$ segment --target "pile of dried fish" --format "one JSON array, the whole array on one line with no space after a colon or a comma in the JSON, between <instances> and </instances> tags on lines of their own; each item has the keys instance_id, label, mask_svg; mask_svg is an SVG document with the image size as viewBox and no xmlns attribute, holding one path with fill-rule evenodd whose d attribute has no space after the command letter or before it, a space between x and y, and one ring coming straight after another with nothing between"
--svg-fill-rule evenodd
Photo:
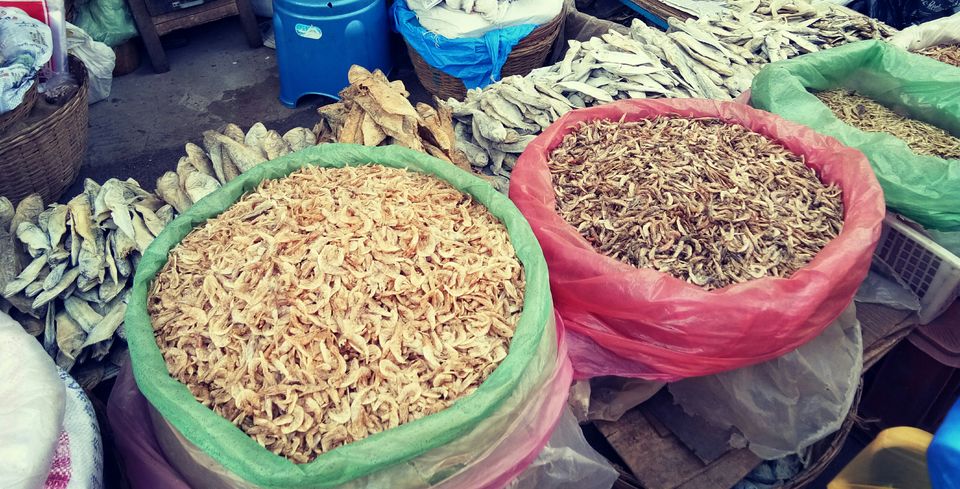
<instances>
[{"instance_id":1,"label":"pile of dried fish","mask_svg":"<svg viewBox=\"0 0 960 489\"><path fill-rule=\"evenodd\" d=\"M35 319L22 322L31 334L42 337L43 346L59 366L69 371L76 363L87 362L87 370L77 377L84 384L93 384L117 371L125 348L121 326L126 308L127 291L140 255L153 239L174 216L174 209L143 188L134 180L111 179L101 185L88 179L84 183L84 191L66 204L53 204L45 209L39 196L31 196L20 203L12 231L28 256L12 269L21 271L11 280L2 280L2 295L22 314ZM20 209L29 207L29 216Z\"/></svg>"},{"instance_id":2,"label":"pile of dried fish","mask_svg":"<svg viewBox=\"0 0 960 489\"><path fill-rule=\"evenodd\" d=\"M495 17L498 12L515 0L440 0L444 5L450 9L459 10L469 13L473 13Z\"/></svg>"},{"instance_id":3,"label":"pile of dried fish","mask_svg":"<svg viewBox=\"0 0 960 489\"><path fill-rule=\"evenodd\" d=\"M203 133L203 148L188 142L185 147L186 155L180 158L175 171L168 171L156 181L157 194L176 209L178 213L184 212L193 204L259 163L277 158L316 144L316 138L311 130L299 127L289 131L282 136L276 131L267 129L263 124L258 122L245 133L236 124L227 124L218 131L207 131Z\"/></svg>"},{"instance_id":4,"label":"pile of dried fish","mask_svg":"<svg viewBox=\"0 0 960 489\"><path fill-rule=\"evenodd\" d=\"M946 44L942 45L928 47L916 52L919 54L930 57L945 63L960 67L960 44Z\"/></svg>"},{"instance_id":5,"label":"pile of dried fish","mask_svg":"<svg viewBox=\"0 0 960 489\"><path fill-rule=\"evenodd\" d=\"M267 180L219 216L196 228L171 252L167 263L154 282L148 303L157 341L171 375L186 385L198 400L235 424L266 448L297 463L306 463L325 451L441 410L474 390L505 357L523 305L524 275L504 226L485 208L444 182L423 174L371 165L340 169L308 167L280 180Z\"/></svg>"},{"instance_id":6,"label":"pile of dried fish","mask_svg":"<svg viewBox=\"0 0 960 489\"><path fill-rule=\"evenodd\" d=\"M420 102L414 107L408 99L409 95L401 81L389 81L383 73L378 70L372 73L362 67L353 65L348 74L350 85L340 92L341 101L321 107L318 111L322 120L314 129L320 143L329 142L349 143L367 146L398 145L428 154L469 170L470 166L464 155L457 150L453 127L449 110L441 105L436 109Z\"/></svg>"},{"instance_id":7,"label":"pile of dried fish","mask_svg":"<svg viewBox=\"0 0 960 489\"><path fill-rule=\"evenodd\" d=\"M0 295L0 309L7 311L14 307L18 319L33 336L42 336L43 345L59 366L69 371L76 365L84 365L72 372L81 384L89 387L117 373L125 348L122 325L127 291L132 284L132 275L144 250L173 218L228 181L259 163L317 143L310 129L296 128L281 136L257 122L246 134L236 125L228 124L218 132L204 132L204 149L189 142L175 172L168 172L158 180L155 194L144 190L137 181L110 179L101 186L88 178L84 183L84 191L65 205L55 203L46 208L38 195L27 197L14 210L9 200L0 196Z\"/></svg>"},{"instance_id":8,"label":"pile of dried fish","mask_svg":"<svg viewBox=\"0 0 960 489\"><path fill-rule=\"evenodd\" d=\"M635 122L592 121L566 136L547 162L555 184L558 212L602 253L637 267L656 269L710 290L767 276L787 277L810 261L841 230L843 211L839 187L824 186L803 160L776 143L741 126L710 119L657 118Z\"/></svg>"},{"instance_id":9,"label":"pile of dried fish","mask_svg":"<svg viewBox=\"0 0 960 489\"><path fill-rule=\"evenodd\" d=\"M842 121L866 132L882 132L890 134L904 142L916 154L933 156L949 159L960 158L960 139L933 125L905 117L874 101L848 90L838 89L815 94Z\"/></svg>"}]
</instances>

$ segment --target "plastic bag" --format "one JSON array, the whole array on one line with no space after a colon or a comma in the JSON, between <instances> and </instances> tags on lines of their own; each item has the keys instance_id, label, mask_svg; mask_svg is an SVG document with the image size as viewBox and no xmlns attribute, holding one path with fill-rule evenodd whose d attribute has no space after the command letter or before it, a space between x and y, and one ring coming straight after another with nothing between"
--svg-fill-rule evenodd
<instances>
[{"instance_id":1,"label":"plastic bag","mask_svg":"<svg viewBox=\"0 0 960 489\"><path fill-rule=\"evenodd\" d=\"M402 35L410 47L416 51L429 65L462 80L467 89L483 87L499 80L502 68L514 46L534 30L537 26L531 24L517 25L491 31L478 38L451 39L430 32L421 26L414 13L406 5L405 0L396 0L391 7L395 29Z\"/></svg>"},{"instance_id":2,"label":"plastic bag","mask_svg":"<svg viewBox=\"0 0 960 489\"><path fill-rule=\"evenodd\" d=\"M88 98L88 103L92 104L107 98L110 94L116 58L114 51L104 43L95 41L85 32L74 24L67 23L67 42L69 53L80 59L83 63L89 75L88 79L90 86Z\"/></svg>"},{"instance_id":3,"label":"plastic bag","mask_svg":"<svg viewBox=\"0 0 960 489\"><path fill-rule=\"evenodd\" d=\"M809 129L776 116L737 103L692 99L628 100L567 113L534 140L522 154L513 172L509 194L535 231L548 264L555 306L569 334L570 352L577 378L611 375L669 381L715 373L751 365L780 356L819 335L853 299L855 291L867 273L885 213L882 192L863 154ZM582 121L600 118L632 121L666 114L688 117L716 117L730 123L737 123L773 139L800 156L826 181L842 187L845 213L843 231L806 266L788 278L765 278L708 291L652 269L639 269L596 252L582 236L555 212L555 195L546 161L551 150Z\"/></svg>"},{"instance_id":4,"label":"plastic bag","mask_svg":"<svg viewBox=\"0 0 960 489\"><path fill-rule=\"evenodd\" d=\"M33 86L37 72L52 58L52 46L51 29L45 24L30 17L20 9L9 7L0 7L0 114L14 109L19 106L28 90Z\"/></svg>"},{"instance_id":5,"label":"plastic bag","mask_svg":"<svg viewBox=\"0 0 960 489\"><path fill-rule=\"evenodd\" d=\"M95 40L106 44L112 47L119 45L134 37L139 36L131 12L125 0L90 0L85 3L76 4L75 24L85 31Z\"/></svg>"},{"instance_id":6,"label":"plastic bag","mask_svg":"<svg viewBox=\"0 0 960 489\"><path fill-rule=\"evenodd\" d=\"M386 467L394 465L394 478L389 482L398 484L409 479L437 482L479 457L476 446L485 446L508 430L512 416L496 417L496 423L485 425L481 438L458 457L448 454L429 466L408 462L467 435L497 412L519 412L554 373L557 355L557 332L554 323L546 266L539 246L527 222L510 202L486 182L450 164L424 154L399 147L366 147L338 144L329 144L310 148L257 166L194 205L169 224L142 255L130 297L125 322L133 369L139 388L161 416L190 442L237 477L251 484L273 487L335 487L349 482L359 488ZM470 195L504 223L526 274L525 304L506 358L477 391L461 399L450 408L324 453L308 464L296 465L281 456L272 454L238 428L200 404L183 384L170 377L154 336L147 308L147 291L155 275L166 262L168 252L198 224L222 212L266 178L280 178L306 165L338 167L373 163L432 174Z\"/></svg>"},{"instance_id":7,"label":"plastic bag","mask_svg":"<svg viewBox=\"0 0 960 489\"><path fill-rule=\"evenodd\" d=\"M469 487L476 489L502 487L520 473L526 479L550 478L555 466L597 473L603 473L602 458L587 447L580 446L570 434L561 434L564 445L558 445L557 436L551 434L564 409L572 371L561 339L555 368L551 377L519 414L512 412L496 413L484 421L488 423L496 416L513 418L510 429L498 440L484 440L482 424L471 434L407 463L422 466L447 463L449 457L457 452L476 451L477 446L485 446L485 453L470 465L462 467L456 474L434 486L438 489ZM175 433L163 433L164 429L150 428L166 421L156 418L151 422L149 405L138 390L129 367L125 364L119 375L109 401L108 416L115 432L116 442L128 467L133 488L162 487L172 489L191 487L168 460L158 439ZM407 487L396 475L397 468L388 467L365 483L365 487ZM194 458L190 466L203 464L208 468L217 464L186 441L182 446L189 446L189 456ZM229 486L255 487L241 480L231 479ZM205 487L222 487L207 477ZM229 478L229 474L221 472L221 479ZM428 487L424 481L418 487ZM535 456L537 461L530 465Z\"/></svg>"},{"instance_id":8,"label":"plastic bag","mask_svg":"<svg viewBox=\"0 0 960 489\"><path fill-rule=\"evenodd\" d=\"M921 308L919 299L915 293L906 286L877 272L871 270L857 291L855 298L855 302L879 304L897 309L917 311Z\"/></svg>"},{"instance_id":9,"label":"plastic bag","mask_svg":"<svg viewBox=\"0 0 960 489\"><path fill-rule=\"evenodd\" d=\"M617 421L629 410L647 401L659 392L666 384L662 382L648 381L634 378L614 377L610 376L579 380L571 388L569 404L573 409L573 413L580 422L600 420L601 421Z\"/></svg>"},{"instance_id":10,"label":"plastic bag","mask_svg":"<svg viewBox=\"0 0 960 489\"><path fill-rule=\"evenodd\" d=\"M619 477L618 471L602 456L589 445L576 419L569 409L564 409L562 416L549 441L537 458L519 477L505 487L509 489L610 489Z\"/></svg>"},{"instance_id":11,"label":"plastic bag","mask_svg":"<svg viewBox=\"0 0 960 489\"><path fill-rule=\"evenodd\" d=\"M960 43L960 12L953 15L917 25L911 26L899 32L886 41L890 44L909 51L917 51L929 47L947 44Z\"/></svg>"},{"instance_id":12,"label":"plastic bag","mask_svg":"<svg viewBox=\"0 0 960 489\"><path fill-rule=\"evenodd\" d=\"M842 87L854 90L895 110L903 110L912 117L935 125L955 135L960 135L960 69L923 56L911 54L880 41L862 41L767 65L753 79L750 104L812 128L864 153L868 158L883 189L888 206L927 228L945 230L960 230L960 161L917 155L902 141L889 134L864 132L842 122L808 90L819 91Z\"/></svg>"},{"instance_id":13,"label":"plastic bag","mask_svg":"<svg viewBox=\"0 0 960 489\"><path fill-rule=\"evenodd\" d=\"M858 389L862 368L862 339L855 306L851 303L837 319L820 335L796 350L764 363L711 376L687 379L668 385L675 400L688 414L696 415L721 428L736 427L749 442L748 448L762 459L770 460L801 452L807 447L838 430L846 419Z\"/></svg>"},{"instance_id":14,"label":"plastic bag","mask_svg":"<svg viewBox=\"0 0 960 489\"><path fill-rule=\"evenodd\" d=\"M33 489L41 487L47 479L64 418L66 393L54 363L34 337L24 331L21 325L0 311L0 376L3 380L0 384L0 451L0 487L7 489Z\"/></svg>"}]
</instances>

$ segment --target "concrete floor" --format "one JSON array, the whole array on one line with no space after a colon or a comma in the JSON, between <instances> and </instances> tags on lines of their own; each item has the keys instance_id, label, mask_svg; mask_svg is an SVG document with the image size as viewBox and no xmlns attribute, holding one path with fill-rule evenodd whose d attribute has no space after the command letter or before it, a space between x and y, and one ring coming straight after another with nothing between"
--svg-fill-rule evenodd
<instances>
[{"instance_id":1,"label":"concrete floor","mask_svg":"<svg viewBox=\"0 0 960 489\"><path fill-rule=\"evenodd\" d=\"M145 189L154 190L156 178L166 171L174 169L187 141L199 143L203 132L233 121L244 129L258 121L281 133L298 126L312 128L318 120L316 109L332 99L315 96L303 97L296 109L288 109L278 101L279 81L275 50L264 47L253 49L248 47L237 18L229 18L205 26L178 32L164 38L171 69L167 73L155 74L144 52L140 68L133 73L114 79L110 98L90 106L87 154L79 178L63 198L68 198L81 190L83 179L88 177L100 182L112 177L137 179ZM399 59L391 78L404 80L415 101L428 101L429 97L417 81L407 59Z\"/></svg>"}]
</instances>

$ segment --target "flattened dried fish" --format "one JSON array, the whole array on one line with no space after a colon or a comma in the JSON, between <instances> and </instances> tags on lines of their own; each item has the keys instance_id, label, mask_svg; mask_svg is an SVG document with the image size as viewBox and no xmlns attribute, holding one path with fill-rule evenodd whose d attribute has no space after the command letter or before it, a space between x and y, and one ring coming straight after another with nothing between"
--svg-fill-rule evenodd
<instances>
[{"instance_id":1,"label":"flattened dried fish","mask_svg":"<svg viewBox=\"0 0 960 489\"><path fill-rule=\"evenodd\" d=\"M80 268L73 268L66 272L60 282L53 288L49 290L45 290L38 295L33 301L32 308L36 310L48 303L75 283L80 274Z\"/></svg>"},{"instance_id":2,"label":"flattened dried fish","mask_svg":"<svg viewBox=\"0 0 960 489\"><path fill-rule=\"evenodd\" d=\"M6 231L15 232L10 230L10 225L13 219L15 213L15 209L10 200L0 195L0 231Z\"/></svg>"},{"instance_id":3,"label":"flattened dried fish","mask_svg":"<svg viewBox=\"0 0 960 489\"><path fill-rule=\"evenodd\" d=\"M4 298L8 298L20 292L39 277L42 270L47 264L48 259L46 255L41 255L24 268L17 276L14 280L8 283L3 291Z\"/></svg>"},{"instance_id":4,"label":"flattened dried fish","mask_svg":"<svg viewBox=\"0 0 960 489\"><path fill-rule=\"evenodd\" d=\"M317 144L316 137L312 131L306 128L300 127L296 128L292 129L283 135L282 138L289 146L291 152L295 152Z\"/></svg>"},{"instance_id":5,"label":"flattened dried fish","mask_svg":"<svg viewBox=\"0 0 960 489\"><path fill-rule=\"evenodd\" d=\"M22 222L29 222L33 224L37 224L39 215L44 209L43 201L39 194L31 194L23 199L17 206L13 217L11 220L9 229L11 233L15 233Z\"/></svg>"},{"instance_id":6,"label":"flattened dried fish","mask_svg":"<svg viewBox=\"0 0 960 489\"><path fill-rule=\"evenodd\" d=\"M174 172L165 172L157 181L157 192L162 199L174 207L178 213L183 213L192 206L192 202L180 186L178 174Z\"/></svg>"}]
</instances>

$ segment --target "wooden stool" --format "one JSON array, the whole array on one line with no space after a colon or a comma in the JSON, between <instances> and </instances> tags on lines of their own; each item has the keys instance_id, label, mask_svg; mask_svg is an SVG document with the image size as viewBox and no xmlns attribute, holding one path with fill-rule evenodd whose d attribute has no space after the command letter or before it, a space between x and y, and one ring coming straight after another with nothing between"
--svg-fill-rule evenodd
<instances>
[{"instance_id":1,"label":"wooden stool","mask_svg":"<svg viewBox=\"0 0 960 489\"><path fill-rule=\"evenodd\" d=\"M127 0L135 21L153 67L156 73L169 72L169 64L160 40L160 36L175 31L211 22L235 15L239 15L248 44L253 48L262 46L262 38L249 0L214 0L192 7L178 9L174 6L181 3L177 0Z\"/></svg>"}]
</instances>

